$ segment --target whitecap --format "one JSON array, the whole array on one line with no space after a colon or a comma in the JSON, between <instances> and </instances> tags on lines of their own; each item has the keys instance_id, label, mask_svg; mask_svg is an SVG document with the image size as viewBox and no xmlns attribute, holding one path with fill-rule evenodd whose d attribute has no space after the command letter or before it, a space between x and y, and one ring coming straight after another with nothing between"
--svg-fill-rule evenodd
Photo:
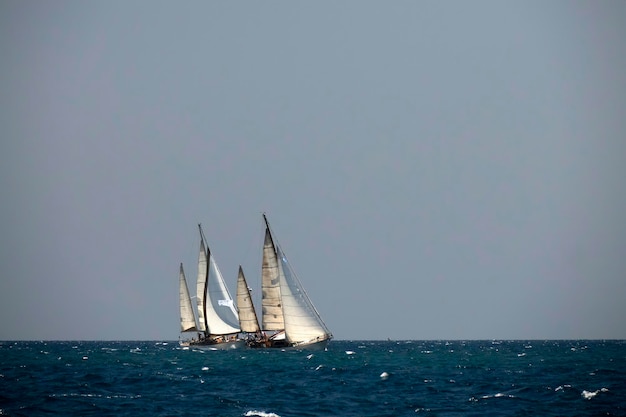
<instances>
[{"instance_id":1,"label":"whitecap","mask_svg":"<svg viewBox=\"0 0 626 417\"><path fill-rule=\"evenodd\" d=\"M256 410L248 410L244 415L244 416L249 417L255 416L262 417L280 417L279 415L275 413Z\"/></svg>"},{"instance_id":2,"label":"whitecap","mask_svg":"<svg viewBox=\"0 0 626 417\"><path fill-rule=\"evenodd\" d=\"M348 355L353 355L356 353L353 351L346 351L344 352Z\"/></svg>"},{"instance_id":3,"label":"whitecap","mask_svg":"<svg viewBox=\"0 0 626 417\"><path fill-rule=\"evenodd\" d=\"M82 359L84 360L88 360L88 356L83 356Z\"/></svg>"},{"instance_id":4,"label":"whitecap","mask_svg":"<svg viewBox=\"0 0 626 417\"><path fill-rule=\"evenodd\" d=\"M389 378L389 374L387 372L383 372L380 374L380 378L384 380Z\"/></svg>"},{"instance_id":5,"label":"whitecap","mask_svg":"<svg viewBox=\"0 0 626 417\"><path fill-rule=\"evenodd\" d=\"M500 398L517 398L513 395L501 393L497 393L493 395L484 395L481 397L479 398L483 399Z\"/></svg>"},{"instance_id":6,"label":"whitecap","mask_svg":"<svg viewBox=\"0 0 626 417\"><path fill-rule=\"evenodd\" d=\"M600 389L595 391L591 391L583 390L581 394L582 397L588 400L590 400L600 393L601 392L608 392L608 389L606 388L602 388Z\"/></svg>"},{"instance_id":7,"label":"whitecap","mask_svg":"<svg viewBox=\"0 0 626 417\"><path fill-rule=\"evenodd\" d=\"M313 354L309 354L308 356L307 354L307 359L311 360L310 359L314 356Z\"/></svg>"},{"instance_id":8,"label":"whitecap","mask_svg":"<svg viewBox=\"0 0 626 417\"><path fill-rule=\"evenodd\" d=\"M208 371L209 369L209 367L205 367L207 366L201 368L203 369L200 370L204 371Z\"/></svg>"},{"instance_id":9,"label":"whitecap","mask_svg":"<svg viewBox=\"0 0 626 417\"><path fill-rule=\"evenodd\" d=\"M581 394L582 397L588 400L589 400L596 396L599 392L598 390L592 392L584 390L583 390Z\"/></svg>"}]
</instances>

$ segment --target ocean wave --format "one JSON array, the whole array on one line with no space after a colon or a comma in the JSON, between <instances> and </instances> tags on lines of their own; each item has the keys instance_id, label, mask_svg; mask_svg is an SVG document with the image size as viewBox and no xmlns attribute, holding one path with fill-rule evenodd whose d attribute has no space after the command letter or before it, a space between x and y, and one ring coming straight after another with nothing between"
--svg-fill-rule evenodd
<instances>
[{"instance_id":1,"label":"ocean wave","mask_svg":"<svg viewBox=\"0 0 626 417\"><path fill-rule=\"evenodd\" d=\"M244 352L211 352L199 350L199 354L181 350L175 342L164 347L152 341L124 342L48 342L45 348L41 342L21 342L17 344L0 344L0 407L5 415L115 415L119 417L142 415L206 415L242 417L319 416L365 417L425 414L450 415L496 415L500 416L537 415L548 417L579 415L582 408L586 415L625 415L626 378L621 370L626 369L626 342L534 341L532 350L525 350L529 342L501 342L498 353L490 349L492 341L417 341L412 344L381 342L332 341L327 351L305 352L270 350L248 350ZM572 354L569 347L586 345L591 347ZM141 354L131 353L131 349L140 349ZM516 355L526 352L524 360Z\"/></svg>"}]
</instances>

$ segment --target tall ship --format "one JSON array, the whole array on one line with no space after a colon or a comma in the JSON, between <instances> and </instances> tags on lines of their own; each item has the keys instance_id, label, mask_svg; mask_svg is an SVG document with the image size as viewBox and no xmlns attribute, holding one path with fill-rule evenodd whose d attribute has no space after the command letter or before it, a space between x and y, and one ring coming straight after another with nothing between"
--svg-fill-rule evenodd
<instances>
[{"instance_id":1,"label":"tall ship","mask_svg":"<svg viewBox=\"0 0 626 417\"><path fill-rule=\"evenodd\" d=\"M267 217L263 214L265 225L265 234L261 275L262 303L262 322L258 321L247 284L240 268L240 278L237 295L239 307L241 329L248 333L247 345L252 348L285 348L324 349L332 338L331 333L307 294L277 241L271 230Z\"/></svg>"},{"instance_id":2,"label":"tall ship","mask_svg":"<svg viewBox=\"0 0 626 417\"><path fill-rule=\"evenodd\" d=\"M181 333L195 332L195 337L184 339L180 341L181 346L186 346L207 349L231 349L245 346L245 342L237 337L241 330L239 324L239 314L222 275L206 241L201 225L199 223L200 241L200 248L198 260L198 270L196 286L196 309L194 310L182 263L180 264L179 277L180 313Z\"/></svg>"}]
</instances>

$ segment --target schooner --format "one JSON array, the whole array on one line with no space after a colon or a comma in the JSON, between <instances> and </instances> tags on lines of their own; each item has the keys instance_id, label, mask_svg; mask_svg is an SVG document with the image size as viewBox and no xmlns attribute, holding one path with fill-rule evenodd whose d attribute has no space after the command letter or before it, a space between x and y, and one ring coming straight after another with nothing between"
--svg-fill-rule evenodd
<instances>
[{"instance_id":1,"label":"schooner","mask_svg":"<svg viewBox=\"0 0 626 417\"><path fill-rule=\"evenodd\" d=\"M236 306L225 283L224 279L207 244L201 225L199 223L200 241L200 248L198 260L198 272L196 286L196 312L194 312L184 272L182 262L179 271L179 284L180 306L181 332L196 332L198 337L188 340L181 340L180 345L208 349L224 349L235 348L244 346L244 341L236 337L241 330L239 324L239 317Z\"/></svg>"}]
</instances>

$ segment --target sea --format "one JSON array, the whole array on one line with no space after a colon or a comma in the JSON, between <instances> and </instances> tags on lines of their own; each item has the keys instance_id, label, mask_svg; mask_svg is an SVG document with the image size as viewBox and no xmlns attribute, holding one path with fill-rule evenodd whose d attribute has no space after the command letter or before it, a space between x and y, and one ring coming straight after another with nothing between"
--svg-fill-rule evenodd
<instances>
[{"instance_id":1,"label":"sea","mask_svg":"<svg viewBox=\"0 0 626 417\"><path fill-rule=\"evenodd\" d=\"M338 341L332 340L325 351L243 349L227 351L208 351L180 347L176 341L0 341L0 416L249 416L270 417L317 416L626 416L626 341L575 340L543 341Z\"/></svg>"}]
</instances>

